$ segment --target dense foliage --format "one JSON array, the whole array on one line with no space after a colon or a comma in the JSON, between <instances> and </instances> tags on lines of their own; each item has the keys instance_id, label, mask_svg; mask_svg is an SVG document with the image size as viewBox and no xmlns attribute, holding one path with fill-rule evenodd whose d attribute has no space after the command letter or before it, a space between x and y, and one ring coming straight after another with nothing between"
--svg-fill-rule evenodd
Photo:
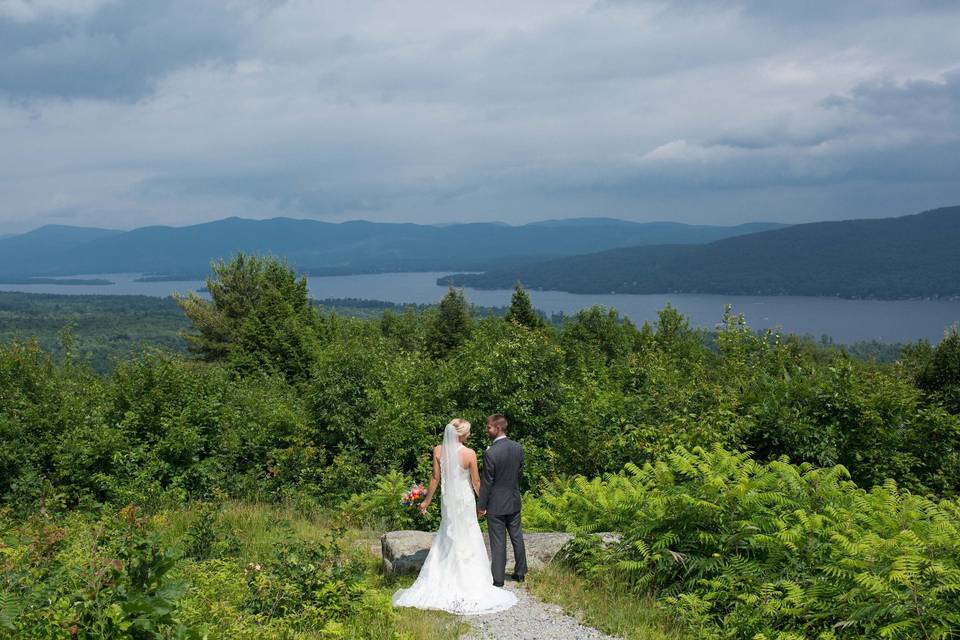
<instances>
[{"instance_id":1,"label":"dense foliage","mask_svg":"<svg viewBox=\"0 0 960 640\"><path fill-rule=\"evenodd\" d=\"M303 286L282 263L262 259L246 272L241 258L221 267L216 282L244 295L185 300L195 324L200 361L151 349L120 362L109 377L97 375L69 348L57 359L34 343L14 340L0 347L0 437L6 445L0 454L0 491L6 504L27 508L41 498L67 506L88 502L139 503L207 496L216 489L234 496L274 497L301 492L332 504L372 486L374 477L394 470L422 480L428 471L428 453L449 417L460 414L478 424L493 410L510 415L510 433L527 447L526 489L535 489L540 479L565 474L597 475L655 459L679 446L720 444L754 451L762 460L782 456L826 466L843 463L857 482L869 487L890 478L915 491L954 492L960 484L960 424L950 397L957 339L911 348L901 363L891 366L854 361L839 351L787 336L751 332L741 316L726 315L719 331L708 339L670 306L662 310L656 324L637 327L607 309L587 309L558 327L534 327L496 317L473 318L461 292L451 289L440 309L387 314L374 321L343 318L306 304Z\"/></svg>"},{"instance_id":2,"label":"dense foliage","mask_svg":"<svg viewBox=\"0 0 960 640\"><path fill-rule=\"evenodd\" d=\"M960 327L954 325L946 331L943 341L935 348L923 341L910 351L915 369L918 386L929 394L932 398L954 414L960 413Z\"/></svg>"},{"instance_id":3,"label":"dense foliage","mask_svg":"<svg viewBox=\"0 0 960 640\"><path fill-rule=\"evenodd\" d=\"M927 499L901 490L891 480L866 492L852 483L844 466L816 468L808 464L797 466L782 460L761 464L742 453L732 453L715 446L712 450L680 448L653 464L627 466L625 472L591 480L581 477L551 483L538 498L528 496L524 507L527 524L552 529L566 529L584 534L601 531L623 532L620 541L605 546L596 536L580 536L564 550L566 563L595 580L619 582L638 593L656 595L661 604L692 627L700 638L951 638L960 632L960 501Z\"/></svg>"},{"instance_id":4,"label":"dense foliage","mask_svg":"<svg viewBox=\"0 0 960 640\"><path fill-rule=\"evenodd\" d=\"M709 634L724 625L736 638L788 630L800 637L839 622L834 638L866 630L920 638L903 594L913 593L930 632L955 625L956 502L949 502L960 487L960 422L954 402L958 339L909 345L895 364L858 361L837 348L770 332L758 334L728 310L717 333L706 335L668 305L653 324L634 325L609 309L589 308L558 326L532 321L520 289L506 317L476 317L459 290L451 290L439 308L402 310L370 319L347 318L307 303L303 281L286 265L275 260L238 258L216 269L209 300L183 299L192 327L194 355L148 349L120 361L107 376L96 373L77 353L68 331L56 356L33 341L16 339L0 345L0 506L13 537L0 548L0 560L34 552L36 532L83 515L83 531L129 504L147 514L171 513L197 501L239 500L330 507L344 524L430 528L435 523L400 507L400 493L429 476L429 453L449 418L460 415L475 423L474 445L483 447L482 419L495 411L510 416L509 433L524 445L530 522L579 530L617 529L629 543L613 553L582 545L570 553L577 568L614 567L636 591L654 590ZM193 628L177 585L184 562L227 562L183 579L192 584L236 580L241 542L198 506L197 522L172 543L150 541L147 523L128 539L137 562L159 563L151 583L118 574L110 585L127 585L90 605L53 574L76 577L79 566L100 570L101 555L62 560L54 550L35 562L35 573L4 584L0 599L0 628L22 628L26 609L40 616L29 625L79 624L84 630L106 628L130 594L156 605L148 623L170 638ZM329 546L301 549L291 537L256 556L266 578L240 578L247 591L229 597L250 616L264 616L269 599L291 629L321 628L338 619L324 603L326 583L348 591L371 578ZM315 583L290 561L307 558L331 570ZM864 615L880 596L901 604ZM22 602L65 602L56 612ZM549 507L553 521L536 506L570 500L570 506ZM355 600L334 605L349 621ZM857 582L865 572L887 582ZM109 624L141 625L122 616ZM112 532L132 530L110 520ZM576 475L606 480L565 480ZM574 501L581 493L590 509Z\"/></svg>"},{"instance_id":5,"label":"dense foliage","mask_svg":"<svg viewBox=\"0 0 960 640\"><path fill-rule=\"evenodd\" d=\"M447 356L457 349L469 336L472 326L472 320L469 306L462 291L450 287L447 293L440 302L436 316L428 326L426 337L426 341L430 355L437 358L442 358Z\"/></svg>"},{"instance_id":6,"label":"dense foliage","mask_svg":"<svg viewBox=\"0 0 960 640\"><path fill-rule=\"evenodd\" d=\"M194 506L143 514L133 507L98 514L74 512L60 518L40 513L25 521L13 522L5 511L0 513L0 638L48 640L74 638L86 640L213 639L333 640L337 639L410 640L417 638L456 639L459 625L441 617L419 622L415 613L392 610L388 597L396 587L371 571L372 557L349 547L344 532L309 514L312 510L246 505L201 503Z\"/></svg>"}]
</instances>

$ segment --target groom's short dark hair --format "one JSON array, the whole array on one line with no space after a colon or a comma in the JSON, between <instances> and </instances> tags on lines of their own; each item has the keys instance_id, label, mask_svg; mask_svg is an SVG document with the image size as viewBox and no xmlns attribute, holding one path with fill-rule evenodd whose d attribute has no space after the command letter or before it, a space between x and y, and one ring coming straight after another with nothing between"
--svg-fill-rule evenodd
<instances>
[{"instance_id":1,"label":"groom's short dark hair","mask_svg":"<svg viewBox=\"0 0 960 640\"><path fill-rule=\"evenodd\" d=\"M497 428L504 431L507 429L508 423L506 416L502 414L495 414L488 416L488 422L492 422Z\"/></svg>"}]
</instances>

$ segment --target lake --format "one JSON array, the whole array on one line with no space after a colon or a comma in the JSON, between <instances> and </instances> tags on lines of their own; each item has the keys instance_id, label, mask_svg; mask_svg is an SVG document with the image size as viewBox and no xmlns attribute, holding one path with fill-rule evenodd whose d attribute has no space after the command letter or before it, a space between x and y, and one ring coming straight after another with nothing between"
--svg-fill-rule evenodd
<instances>
[{"instance_id":1,"label":"lake","mask_svg":"<svg viewBox=\"0 0 960 640\"><path fill-rule=\"evenodd\" d=\"M818 336L826 334L841 343L869 340L900 342L925 338L935 342L942 338L945 327L960 321L960 301L885 301L789 296L743 296L676 294L637 295L626 294L588 295L549 291L529 291L534 305L548 314L561 312L571 314L596 304L615 308L638 324L655 320L657 311L669 302L699 327L713 328L722 316L725 304L732 304L735 312L744 314L750 327L761 329L779 327L788 332ZM313 298L359 298L400 303L435 303L443 296L446 287L436 285L436 280L445 273L391 273L307 278ZM34 285L0 284L0 290L42 293L81 294L147 295L164 297L175 291L185 292L202 288L202 281L134 282L139 274L89 274L76 278L101 278L112 281L113 285L66 285L52 284ZM467 288L466 293L469 301L482 306L505 306L510 304L511 290L477 290Z\"/></svg>"}]
</instances>

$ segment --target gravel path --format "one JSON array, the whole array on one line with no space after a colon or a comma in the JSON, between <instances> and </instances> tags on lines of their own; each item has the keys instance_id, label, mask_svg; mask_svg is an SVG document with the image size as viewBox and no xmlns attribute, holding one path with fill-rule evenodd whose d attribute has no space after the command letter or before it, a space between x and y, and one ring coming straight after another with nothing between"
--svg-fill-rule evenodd
<instances>
[{"instance_id":1,"label":"gravel path","mask_svg":"<svg viewBox=\"0 0 960 640\"><path fill-rule=\"evenodd\" d=\"M463 637L464 640L618 640L595 629L581 625L577 620L563 612L560 606L541 602L516 583L507 582L505 587L515 592L518 597L517 605L500 613L478 616L469 616L462 618L474 627L474 631Z\"/></svg>"}]
</instances>

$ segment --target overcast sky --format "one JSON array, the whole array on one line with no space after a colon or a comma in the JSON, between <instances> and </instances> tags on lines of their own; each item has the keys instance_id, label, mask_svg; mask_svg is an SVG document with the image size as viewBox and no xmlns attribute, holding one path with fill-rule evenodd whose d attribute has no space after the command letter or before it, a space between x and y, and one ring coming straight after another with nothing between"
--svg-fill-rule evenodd
<instances>
[{"instance_id":1,"label":"overcast sky","mask_svg":"<svg viewBox=\"0 0 960 640\"><path fill-rule=\"evenodd\" d=\"M131 228L148 224L185 224L233 216L433 222L495 220L517 223L553 217L595 216L726 224L757 220L794 222L907 214L960 201L960 2L931 0L677 1L406 2L239 0L0 0L0 233L20 232L48 223Z\"/></svg>"}]
</instances>

